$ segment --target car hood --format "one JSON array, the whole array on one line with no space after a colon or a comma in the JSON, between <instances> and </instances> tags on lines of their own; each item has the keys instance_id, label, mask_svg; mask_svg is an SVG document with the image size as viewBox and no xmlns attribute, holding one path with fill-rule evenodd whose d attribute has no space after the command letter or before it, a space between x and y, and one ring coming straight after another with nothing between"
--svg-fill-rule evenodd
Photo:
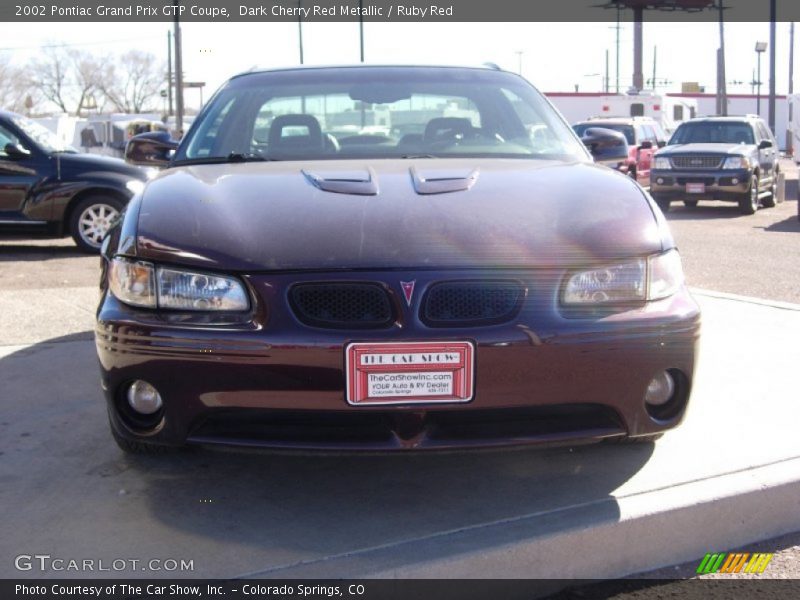
<instances>
[{"instance_id":1,"label":"car hood","mask_svg":"<svg viewBox=\"0 0 800 600\"><path fill-rule=\"evenodd\" d=\"M128 164L121 159L86 153L60 153L55 155L59 161L60 159L62 169L68 169L81 172L99 172L114 173L131 177L145 181L147 178L146 173L143 169Z\"/></svg>"},{"instance_id":2,"label":"car hood","mask_svg":"<svg viewBox=\"0 0 800 600\"><path fill-rule=\"evenodd\" d=\"M639 187L626 176L592 164L531 160L432 159L408 160L281 162L185 166L167 170L145 187L138 219L136 255L154 260L239 271L299 269L371 269L535 267L594 263L634 255L645 255L663 250L668 234Z\"/></svg>"},{"instance_id":3,"label":"car hood","mask_svg":"<svg viewBox=\"0 0 800 600\"><path fill-rule=\"evenodd\" d=\"M754 149L754 145L718 143L695 143L691 144L679 144L666 146L658 151L657 156L665 156L691 154L702 154L706 155L710 154L729 155L741 156L750 154Z\"/></svg>"}]
</instances>

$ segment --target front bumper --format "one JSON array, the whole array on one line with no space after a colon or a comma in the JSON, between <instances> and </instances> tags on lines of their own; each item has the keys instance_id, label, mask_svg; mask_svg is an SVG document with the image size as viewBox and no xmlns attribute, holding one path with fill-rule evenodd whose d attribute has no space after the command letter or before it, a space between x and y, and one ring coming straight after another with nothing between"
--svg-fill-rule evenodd
<instances>
[{"instance_id":1,"label":"front bumper","mask_svg":"<svg viewBox=\"0 0 800 600\"><path fill-rule=\"evenodd\" d=\"M742 169L700 171L696 170L655 170L651 170L651 195L660 199L680 199L691 198L724 200L735 201L749 190L751 175L750 171ZM700 193L692 193L687 191L687 184L703 184L705 190Z\"/></svg>"},{"instance_id":2,"label":"front bumper","mask_svg":"<svg viewBox=\"0 0 800 600\"><path fill-rule=\"evenodd\" d=\"M670 368L684 377L685 403L693 378L700 323L699 309L685 288L670 298L622 312L582 318L564 316L558 309L557 290L539 290L529 274L517 274L527 278L528 293L519 314L509 323L481 327L431 328L414 316L414 304L400 322L388 329L352 331L318 329L303 325L294 318L284 292L293 276L251 276L246 279L257 297L269 300L269 311L258 305L248 323L215 326L168 322L154 314L131 309L105 293L98 312L96 343L112 427L124 438L168 445L195 443L287 448L357 450L427 449L564 442L653 434L675 426L683 417L685 405L667 420L652 419L642 402L648 383L658 373ZM352 406L345 399L344 349L349 342L410 341L469 341L475 344L475 396L468 404ZM155 385L164 400L163 418L143 428L126 416L125 387L138 378ZM392 273L359 273L359 279L395 282L417 279L418 299L433 280L456 279L460 274ZM560 280L552 273L541 280Z\"/></svg>"}]
</instances>

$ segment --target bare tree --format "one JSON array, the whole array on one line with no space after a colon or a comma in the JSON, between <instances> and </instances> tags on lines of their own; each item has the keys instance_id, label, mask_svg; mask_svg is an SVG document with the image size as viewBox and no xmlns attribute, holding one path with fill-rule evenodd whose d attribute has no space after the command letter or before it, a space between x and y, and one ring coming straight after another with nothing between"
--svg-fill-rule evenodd
<instances>
[{"instance_id":1,"label":"bare tree","mask_svg":"<svg viewBox=\"0 0 800 600\"><path fill-rule=\"evenodd\" d=\"M96 108L100 105L102 90L109 79L110 69L110 60L106 57L99 57L84 51L72 50L69 54L73 77L74 94L77 99L75 114L79 115L84 108L89 104L89 98L93 97L97 104L91 108Z\"/></svg>"},{"instance_id":2,"label":"bare tree","mask_svg":"<svg viewBox=\"0 0 800 600\"><path fill-rule=\"evenodd\" d=\"M54 104L64 113L70 113L68 106L70 104L69 93L73 83L71 75L71 63L68 52L64 47L56 46L50 46L43 49L43 58L36 59L28 66L28 70L31 84L37 88L46 99Z\"/></svg>"},{"instance_id":3,"label":"bare tree","mask_svg":"<svg viewBox=\"0 0 800 600\"><path fill-rule=\"evenodd\" d=\"M35 106L38 96L37 91L29 87L29 83L23 69L15 67L8 56L0 55L0 109L4 109L22 113L29 112Z\"/></svg>"},{"instance_id":4,"label":"bare tree","mask_svg":"<svg viewBox=\"0 0 800 600\"><path fill-rule=\"evenodd\" d=\"M112 68L107 70L103 78L103 84L102 91L111 103L121 112L138 113L144 112L153 106L153 101L157 99L165 78L165 70L163 64L152 54L136 50L131 50L120 57L117 63Z\"/></svg>"}]
</instances>

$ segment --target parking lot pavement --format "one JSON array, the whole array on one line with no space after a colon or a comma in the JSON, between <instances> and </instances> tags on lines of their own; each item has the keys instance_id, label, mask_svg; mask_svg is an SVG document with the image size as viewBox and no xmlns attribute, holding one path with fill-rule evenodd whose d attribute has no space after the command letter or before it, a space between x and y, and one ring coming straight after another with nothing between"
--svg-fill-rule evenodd
<instances>
[{"instance_id":1,"label":"parking lot pavement","mask_svg":"<svg viewBox=\"0 0 800 600\"><path fill-rule=\"evenodd\" d=\"M740 215L735 203L701 201L697 208L687 208L676 201L667 216L675 241L679 248L689 284L694 287L773 300L800 303L800 224L797 205L798 191L797 168L792 161L782 160L782 167L787 177L787 200L773 208L763 208L751 216Z\"/></svg>"},{"instance_id":2,"label":"parking lot pavement","mask_svg":"<svg viewBox=\"0 0 800 600\"><path fill-rule=\"evenodd\" d=\"M704 330L692 404L684 424L654 445L599 445L573 448L392 456L315 456L199 450L162 457L128 458L115 447L108 432L91 332L97 259L74 255L31 261L17 260L13 244L0 259L5 275L26 269L25 283L0 291L3 313L0 335L0 504L6 508L0 526L0 577L77 576L71 572L17 572L12 557L39 552L66 559L135 559L120 572L90 573L101 576L233 577L237 576L566 577L611 577L698 558L711 548L731 548L800 528L800 446L795 429L800 416L795 377L800 311L698 294L704 313ZM149 559L193 561L193 571L141 571ZM55 275L38 284L37 272ZM55 270L48 260L66 261Z\"/></svg>"}]
</instances>

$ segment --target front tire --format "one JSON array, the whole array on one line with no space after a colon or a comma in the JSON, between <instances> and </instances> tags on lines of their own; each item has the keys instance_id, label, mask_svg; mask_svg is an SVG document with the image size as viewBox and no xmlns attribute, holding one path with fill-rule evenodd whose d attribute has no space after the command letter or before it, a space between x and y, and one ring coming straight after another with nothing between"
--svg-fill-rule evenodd
<instances>
[{"instance_id":1,"label":"front tire","mask_svg":"<svg viewBox=\"0 0 800 600\"><path fill-rule=\"evenodd\" d=\"M79 249L84 252L91 253L97 253L106 234L120 214L124 206L123 202L111 196L99 194L89 196L79 201L71 213L68 226L69 232Z\"/></svg>"},{"instance_id":2,"label":"front tire","mask_svg":"<svg viewBox=\"0 0 800 600\"><path fill-rule=\"evenodd\" d=\"M755 214L758 209L759 202L758 191L758 177L755 173L751 178L750 186L749 190L742 195L738 200L740 214L749 215Z\"/></svg>"},{"instance_id":3,"label":"front tire","mask_svg":"<svg viewBox=\"0 0 800 600\"><path fill-rule=\"evenodd\" d=\"M777 204L777 190L779 171L778 173L777 169L773 171L773 176L771 185L770 190L770 196L762 200L762 205L766 208L774 208Z\"/></svg>"},{"instance_id":4,"label":"front tire","mask_svg":"<svg viewBox=\"0 0 800 600\"><path fill-rule=\"evenodd\" d=\"M671 204L671 199L665 198L656 197L654 199L661 210L665 213L669 212Z\"/></svg>"}]
</instances>

